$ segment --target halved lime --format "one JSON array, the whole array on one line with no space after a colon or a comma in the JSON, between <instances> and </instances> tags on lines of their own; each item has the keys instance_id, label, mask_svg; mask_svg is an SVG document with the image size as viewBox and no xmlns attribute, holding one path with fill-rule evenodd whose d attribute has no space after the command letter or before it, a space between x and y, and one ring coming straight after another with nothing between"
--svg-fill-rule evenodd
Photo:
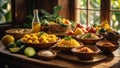
<instances>
[{"instance_id":1,"label":"halved lime","mask_svg":"<svg viewBox=\"0 0 120 68\"><path fill-rule=\"evenodd\" d=\"M8 48L13 48L17 46L15 42L12 42L8 44Z\"/></svg>"},{"instance_id":2,"label":"halved lime","mask_svg":"<svg viewBox=\"0 0 120 68\"><path fill-rule=\"evenodd\" d=\"M28 47L24 50L24 54L29 57L31 57L35 55L36 53L35 49L32 47Z\"/></svg>"},{"instance_id":3,"label":"halved lime","mask_svg":"<svg viewBox=\"0 0 120 68\"><path fill-rule=\"evenodd\" d=\"M13 48L9 48L10 52L17 53L15 52L19 52L20 48L19 47L15 47Z\"/></svg>"}]
</instances>

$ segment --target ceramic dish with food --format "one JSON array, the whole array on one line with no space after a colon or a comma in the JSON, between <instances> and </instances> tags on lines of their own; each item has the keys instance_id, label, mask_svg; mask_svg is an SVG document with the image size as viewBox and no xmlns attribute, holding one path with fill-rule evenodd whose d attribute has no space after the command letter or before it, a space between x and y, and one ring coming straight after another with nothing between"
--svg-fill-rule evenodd
<instances>
[{"instance_id":1,"label":"ceramic dish with food","mask_svg":"<svg viewBox=\"0 0 120 68\"><path fill-rule=\"evenodd\" d=\"M26 34L28 34L32 32L32 29L24 28L15 28L13 29L9 29L5 31L6 33L7 34L12 35L16 40L21 38Z\"/></svg>"},{"instance_id":2,"label":"ceramic dish with food","mask_svg":"<svg viewBox=\"0 0 120 68\"><path fill-rule=\"evenodd\" d=\"M113 42L105 40L104 41L100 41L96 43L97 47L101 49L100 50L104 53L109 54L116 50L119 46L120 45L116 42Z\"/></svg>"},{"instance_id":3,"label":"ceramic dish with food","mask_svg":"<svg viewBox=\"0 0 120 68\"><path fill-rule=\"evenodd\" d=\"M99 52L100 51L99 48L96 47L96 46L84 45L86 46L74 48L71 50L75 56L79 57L78 58L82 60L86 60L93 59Z\"/></svg>"},{"instance_id":4,"label":"ceramic dish with food","mask_svg":"<svg viewBox=\"0 0 120 68\"><path fill-rule=\"evenodd\" d=\"M76 40L69 36L70 37L65 37L58 42L56 43L54 48L61 51L67 52L71 52L71 49L75 47L82 47L83 45L83 43L81 42L77 42Z\"/></svg>"},{"instance_id":5,"label":"ceramic dish with food","mask_svg":"<svg viewBox=\"0 0 120 68\"><path fill-rule=\"evenodd\" d=\"M44 60L50 60L55 58L57 54L58 53L54 50L42 50L38 52L38 58Z\"/></svg>"},{"instance_id":6,"label":"ceramic dish with food","mask_svg":"<svg viewBox=\"0 0 120 68\"><path fill-rule=\"evenodd\" d=\"M38 32L40 33L36 33L26 34L23 38L22 36L21 41L25 44L27 45L25 46L31 46L37 49L43 49L48 48L52 46L57 42L59 41L59 38L55 36L57 35L52 34L48 34L43 32Z\"/></svg>"},{"instance_id":7,"label":"ceramic dish with food","mask_svg":"<svg viewBox=\"0 0 120 68\"><path fill-rule=\"evenodd\" d=\"M75 38L77 38L77 40L82 42L87 45L95 45L96 43L96 42L100 41L103 37L104 36L99 36L95 34L91 33L89 33L85 34L79 35Z\"/></svg>"}]
</instances>

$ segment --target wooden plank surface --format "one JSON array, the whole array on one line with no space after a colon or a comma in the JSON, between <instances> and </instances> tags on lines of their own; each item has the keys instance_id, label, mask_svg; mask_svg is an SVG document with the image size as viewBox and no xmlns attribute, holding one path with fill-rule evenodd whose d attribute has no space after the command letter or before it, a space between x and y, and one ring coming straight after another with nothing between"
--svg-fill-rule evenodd
<instances>
[{"instance_id":1,"label":"wooden plank surface","mask_svg":"<svg viewBox=\"0 0 120 68\"><path fill-rule=\"evenodd\" d=\"M5 48L0 42L0 54L2 54L2 56L0 56L0 60L1 58L5 58L1 60L5 61L3 60L8 61L6 60L7 58L8 57L14 58L15 59L11 61L17 63L17 61L20 61L24 63L27 63L33 66L33 67L34 68L34 66L37 66L39 68L39 66L50 67L54 67L57 68L55 67L60 68L58 67L62 68L64 67L71 68L110 68L108 67L116 68L120 68L120 64L119 66L120 62L120 47L119 49L115 51L113 56L107 58L107 60L91 64L84 64L76 62L69 61L67 60L61 59L57 57L55 59L48 61L43 61L39 59L33 58L29 58L23 55L18 54L14 54L5 49ZM6 58L4 55L8 56ZM19 62L18 64L23 64Z\"/></svg>"}]
</instances>

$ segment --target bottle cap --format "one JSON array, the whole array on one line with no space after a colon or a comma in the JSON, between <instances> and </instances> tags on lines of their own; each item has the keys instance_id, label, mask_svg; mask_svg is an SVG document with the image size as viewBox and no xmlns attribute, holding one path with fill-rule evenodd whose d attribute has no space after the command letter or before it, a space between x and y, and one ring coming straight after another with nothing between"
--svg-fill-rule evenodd
<instances>
[{"instance_id":1,"label":"bottle cap","mask_svg":"<svg viewBox=\"0 0 120 68\"><path fill-rule=\"evenodd\" d=\"M33 13L34 11L34 13L38 13L38 9L34 9Z\"/></svg>"}]
</instances>

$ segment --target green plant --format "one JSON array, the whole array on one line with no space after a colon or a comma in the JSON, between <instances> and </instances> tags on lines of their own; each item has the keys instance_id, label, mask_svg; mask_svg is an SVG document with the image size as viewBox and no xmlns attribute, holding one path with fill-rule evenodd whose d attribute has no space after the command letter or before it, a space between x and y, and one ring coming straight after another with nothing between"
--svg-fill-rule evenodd
<instances>
[{"instance_id":1,"label":"green plant","mask_svg":"<svg viewBox=\"0 0 120 68\"><path fill-rule=\"evenodd\" d=\"M39 16L39 17L41 25L47 26L51 21L59 24L64 27L67 27L67 25L63 24L62 17L63 19L63 17L59 15L59 12L62 8L62 6L57 6L53 7L53 12L51 13L48 12L43 9L39 9L39 14L38 12ZM16 26L18 27L22 27L29 28L33 27L31 26L33 15L33 13L31 13L27 16L26 15L25 23L21 25ZM75 26L75 22L71 21L72 25L73 28ZM32 12L34 10L30 11Z\"/></svg>"},{"instance_id":2,"label":"green plant","mask_svg":"<svg viewBox=\"0 0 120 68\"><path fill-rule=\"evenodd\" d=\"M12 0L0 0L0 24L4 24L3 23L11 21L11 3L10 5L11 1Z\"/></svg>"}]
</instances>

